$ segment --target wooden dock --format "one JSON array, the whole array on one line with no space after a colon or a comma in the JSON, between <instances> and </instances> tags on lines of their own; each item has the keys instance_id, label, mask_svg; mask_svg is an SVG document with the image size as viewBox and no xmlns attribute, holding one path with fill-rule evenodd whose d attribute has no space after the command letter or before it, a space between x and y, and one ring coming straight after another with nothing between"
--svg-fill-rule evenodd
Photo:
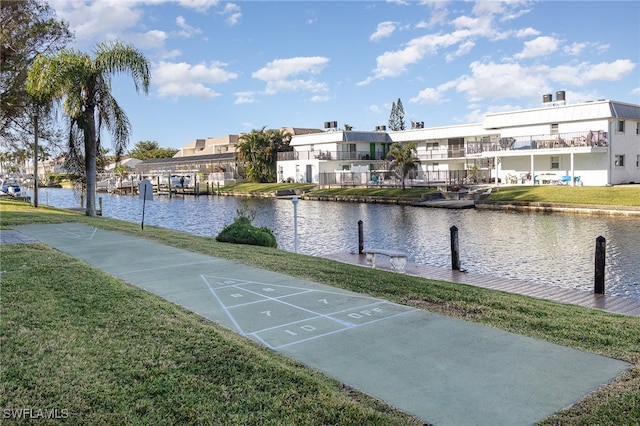
<instances>
[{"instance_id":1,"label":"wooden dock","mask_svg":"<svg viewBox=\"0 0 640 426\"><path fill-rule=\"evenodd\" d=\"M615 296L602 295L587 291L540 284L469 272L464 272L412 263L407 263L405 267L405 274L419 276L425 278L463 284L527 296L556 302L581 306L629 316L640 316L640 300ZM366 261L366 256L353 253L340 253L322 256L329 259L368 267ZM375 264L377 269L391 270L391 263L382 259Z\"/></svg>"}]
</instances>

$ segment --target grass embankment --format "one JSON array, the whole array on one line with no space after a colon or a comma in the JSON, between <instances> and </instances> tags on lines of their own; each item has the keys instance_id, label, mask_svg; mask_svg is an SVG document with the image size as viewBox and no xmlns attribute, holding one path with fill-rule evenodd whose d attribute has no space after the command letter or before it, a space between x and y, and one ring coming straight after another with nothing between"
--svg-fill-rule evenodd
<instances>
[{"instance_id":1,"label":"grass embankment","mask_svg":"<svg viewBox=\"0 0 640 426\"><path fill-rule=\"evenodd\" d=\"M584 186L580 187L560 186L505 186L498 189L490 194L487 199L489 201L509 201L553 203L579 205L631 206L640 206L640 186L589 187Z\"/></svg>"},{"instance_id":2,"label":"grass embankment","mask_svg":"<svg viewBox=\"0 0 640 426\"><path fill-rule=\"evenodd\" d=\"M307 191L315 188L315 184L282 183L261 183L247 182L225 187L219 187L220 192L247 193L251 194L258 193L267 193L272 194L279 190L290 190Z\"/></svg>"},{"instance_id":3,"label":"grass embankment","mask_svg":"<svg viewBox=\"0 0 640 426\"><path fill-rule=\"evenodd\" d=\"M42 245L0 245L2 257L2 370L0 404L3 408L66 408L75 414L70 420L76 423L177 423L274 424L411 424L414 420L299 365L176 306L139 290ZM1 201L0 208L2 228L25 223L80 222L251 265L376 296L634 363L634 369L569 409L545 421L544 424L635 424L640 416L640 319L483 289L407 276L400 281L395 274L267 248L219 243L209 238L153 227L142 229L136 224L104 218L92 218L48 208L34 209L25 204Z\"/></svg>"}]
</instances>

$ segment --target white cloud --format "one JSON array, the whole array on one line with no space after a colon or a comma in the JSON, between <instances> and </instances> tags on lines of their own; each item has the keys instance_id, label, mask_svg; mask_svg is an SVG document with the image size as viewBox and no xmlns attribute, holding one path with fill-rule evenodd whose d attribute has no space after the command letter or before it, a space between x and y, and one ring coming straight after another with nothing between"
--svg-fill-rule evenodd
<instances>
[{"instance_id":1,"label":"white cloud","mask_svg":"<svg viewBox=\"0 0 640 426\"><path fill-rule=\"evenodd\" d=\"M331 96L323 95L314 95L316 96L312 96L310 99L311 102L324 102L329 101L333 98Z\"/></svg>"},{"instance_id":2,"label":"white cloud","mask_svg":"<svg viewBox=\"0 0 640 426\"><path fill-rule=\"evenodd\" d=\"M640 95L640 86L638 87L637 87L631 90L630 93L636 95Z\"/></svg>"},{"instance_id":3,"label":"white cloud","mask_svg":"<svg viewBox=\"0 0 640 426\"><path fill-rule=\"evenodd\" d=\"M220 0L178 0L178 3L182 6L188 8L193 9L199 12L205 12L212 7L217 6ZM158 2L162 2L162 0L158 0Z\"/></svg>"},{"instance_id":4,"label":"white cloud","mask_svg":"<svg viewBox=\"0 0 640 426\"><path fill-rule=\"evenodd\" d=\"M143 6L158 5L168 2L165 0L93 0L89 1L71 0L49 0L50 6L55 10L58 17L69 23L69 29L75 33L75 44L81 47L91 46L97 41L116 39L136 41L144 39L143 33L147 36L164 31L156 29L149 30L145 33L129 32L140 24L143 13ZM175 2L185 8L192 9L202 13L219 4L219 0L179 0ZM203 32L199 29L188 25L183 17L179 16L176 20L176 24L183 30L172 34L187 37ZM223 9L229 13L233 11L239 14L239 7L228 2ZM237 22L238 16L230 17ZM157 47L157 44L150 44L150 47Z\"/></svg>"},{"instance_id":5,"label":"white cloud","mask_svg":"<svg viewBox=\"0 0 640 426\"><path fill-rule=\"evenodd\" d=\"M317 75L327 66L329 59L325 57L299 57L273 60L264 67L252 73L252 77L267 82L265 93L270 94L274 94L283 91L304 91L317 92L326 90L326 85L323 83L319 83L312 79L298 79L292 78L301 74L306 74Z\"/></svg>"},{"instance_id":6,"label":"white cloud","mask_svg":"<svg viewBox=\"0 0 640 426\"><path fill-rule=\"evenodd\" d=\"M502 64L473 62L470 66L472 75L463 76L454 83L457 91L465 93L472 101L489 98L495 99L504 98L534 96L550 89L546 88L548 67L540 66L534 69L525 68L518 64Z\"/></svg>"},{"instance_id":7,"label":"white cloud","mask_svg":"<svg viewBox=\"0 0 640 426\"><path fill-rule=\"evenodd\" d=\"M247 104L256 103L257 101L255 97L255 92L247 91L243 91L245 92L237 92L235 93L236 99L234 102L236 104Z\"/></svg>"},{"instance_id":8,"label":"white cloud","mask_svg":"<svg viewBox=\"0 0 640 426\"><path fill-rule=\"evenodd\" d=\"M242 17L241 8L237 4L231 3L226 3L224 9L220 13L221 15L226 16L226 21L228 25L233 26L239 23L240 18Z\"/></svg>"},{"instance_id":9,"label":"white cloud","mask_svg":"<svg viewBox=\"0 0 640 426\"><path fill-rule=\"evenodd\" d=\"M440 102L445 92L452 89L464 94L470 102L478 102L489 99L524 98L537 99L541 94L549 92L554 88L563 87L582 87L598 81L617 81L623 79L636 68L636 64L627 59L621 59L611 62L606 62L595 64L587 62L555 66L543 65L537 65L533 67L525 67L517 63L473 62L470 66L470 73L440 85L436 88L426 88L408 101L415 103L433 103ZM587 93L571 92L572 101L588 100L600 97L595 93Z\"/></svg>"},{"instance_id":10,"label":"white cloud","mask_svg":"<svg viewBox=\"0 0 640 426\"><path fill-rule=\"evenodd\" d=\"M418 63L426 57L437 54L441 50L460 44L454 53L446 53L445 57L449 61L456 57L469 53L479 38L486 38L492 40L497 40L507 38L511 32L502 32L497 30L494 23L497 14L511 13L511 8L517 6L509 6L496 2L477 2L473 10L474 16L459 16L448 23L454 26L456 30L446 33L437 33L427 34L410 40L403 48L393 51L387 51L376 58L376 68L372 71L372 75L357 84L366 85L377 79L382 79L388 77L396 77L405 73L411 65ZM444 5L436 2L423 2L446 16ZM421 21L419 27L431 26Z\"/></svg>"},{"instance_id":11,"label":"white cloud","mask_svg":"<svg viewBox=\"0 0 640 426\"><path fill-rule=\"evenodd\" d=\"M375 105L370 105L366 110L374 114L379 114L384 111L383 110L380 106L373 104Z\"/></svg>"},{"instance_id":12,"label":"white cloud","mask_svg":"<svg viewBox=\"0 0 640 426\"><path fill-rule=\"evenodd\" d=\"M592 54L598 54L605 51L609 49L610 45L606 44L602 44L585 42L575 42L570 45L563 47L563 53L567 55L574 56L578 56L582 54L586 51Z\"/></svg>"},{"instance_id":13,"label":"white cloud","mask_svg":"<svg viewBox=\"0 0 640 426\"><path fill-rule=\"evenodd\" d=\"M602 81L616 81L621 79L636 68L636 64L627 59L620 59L607 63L605 62L597 64L581 64L581 68L583 68L583 72L581 76L583 82Z\"/></svg>"},{"instance_id":14,"label":"white cloud","mask_svg":"<svg viewBox=\"0 0 640 426\"><path fill-rule=\"evenodd\" d=\"M519 53L515 55L515 58L521 59L545 56L558 50L559 46L559 40L553 37L545 36L540 36L535 39L525 42L523 50Z\"/></svg>"},{"instance_id":15,"label":"white cloud","mask_svg":"<svg viewBox=\"0 0 640 426\"><path fill-rule=\"evenodd\" d=\"M515 36L519 38L537 36L541 33L540 32L533 28L529 27L522 29L518 30L515 32Z\"/></svg>"},{"instance_id":16,"label":"white cloud","mask_svg":"<svg viewBox=\"0 0 640 426\"><path fill-rule=\"evenodd\" d=\"M431 34L412 39L403 49L395 51L388 51L377 57L376 61L377 65L373 72L373 75L365 80L358 83L358 85L365 85L376 79L388 77L396 77L406 72L407 68L411 65L420 62L425 56L435 54L441 48L451 46L468 38L471 33L469 30L459 30L449 34Z\"/></svg>"},{"instance_id":17,"label":"white cloud","mask_svg":"<svg viewBox=\"0 0 640 426\"><path fill-rule=\"evenodd\" d=\"M440 100L442 95L438 89L432 88L426 88L419 92L417 96L409 99L409 103L427 104L431 104L436 103Z\"/></svg>"},{"instance_id":18,"label":"white cloud","mask_svg":"<svg viewBox=\"0 0 640 426\"><path fill-rule=\"evenodd\" d=\"M378 24L376 30L369 38L370 41L376 41L391 36L396 29L398 23L391 21L386 21Z\"/></svg>"},{"instance_id":19,"label":"white cloud","mask_svg":"<svg viewBox=\"0 0 640 426\"><path fill-rule=\"evenodd\" d=\"M453 60L458 57L463 56L469 53L475 46L475 42L470 40L460 44L457 51L454 53L446 55L446 61L449 62Z\"/></svg>"},{"instance_id":20,"label":"white cloud","mask_svg":"<svg viewBox=\"0 0 640 426\"><path fill-rule=\"evenodd\" d=\"M421 21L416 25L416 28L426 28L438 24L446 23L446 19L449 13L447 6L450 2L438 0L422 0L419 4L428 6L430 9L429 14L430 18L430 22L428 23Z\"/></svg>"},{"instance_id":21,"label":"white cloud","mask_svg":"<svg viewBox=\"0 0 640 426\"><path fill-rule=\"evenodd\" d=\"M160 62L154 69L152 73L154 86L157 86L157 92L160 97L171 97L192 96L206 98L211 98L220 95L207 85L224 83L237 78L237 74L229 72L223 69L226 64L215 62L208 65L204 64L191 65L186 63Z\"/></svg>"},{"instance_id":22,"label":"white cloud","mask_svg":"<svg viewBox=\"0 0 640 426\"><path fill-rule=\"evenodd\" d=\"M177 33L182 37L189 38L195 34L201 34L202 30L198 28L193 27L186 23L186 19L182 16L178 16L176 19L176 24L183 30Z\"/></svg>"},{"instance_id":23,"label":"white cloud","mask_svg":"<svg viewBox=\"0 0 640 426\"><path fill-rule=\"evenodd\" d=\"M142 16L142 11L136 7L136 2L125 2L117 0L98 0L91 2L64 0L51 0L49 3L56 12L57 16L68 22L70 28L75 34L77 44L85 46L94 44L95 40L116 39L124 30L134 27Z\"/></svg>"},{"instance_id":24,"label":"white cloud","mask_svg":"<svg viewBox=\"0 0 640 426\"><path fill-rule=\"evenodd\" d=\"M151 30L144 33L139 33L131 35L128 39L133 44L138 48L143 49L161 49L164 45L169 35L166 32L158 30Z\"/></svg>"},{"instance_id":25,"label":"white cloud","mask_svg":"<svg viewBox=\"0 0 640 426\"><path fill-rule=\"evenodd\" d=\"M588 43L581 43L575 42L570 45L563 48L563 53L570 56L578 56L588 47Z\"/></svg>"}]
</instances>

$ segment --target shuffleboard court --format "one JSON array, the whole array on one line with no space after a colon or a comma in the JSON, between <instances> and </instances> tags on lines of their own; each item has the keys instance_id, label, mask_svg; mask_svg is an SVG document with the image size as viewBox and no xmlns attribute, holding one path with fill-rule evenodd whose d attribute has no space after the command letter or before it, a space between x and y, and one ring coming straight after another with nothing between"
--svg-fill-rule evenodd
<instances>
[{"instance_id":1,"label":"shuffleboard court","mask_svg":"<svg viewBox=\"0 0 640 426\"><path fill-rule=\"evenodd\" d=\"M284 354L432 424L441 425L526 425L533 424L576 402L631 367L628 363L499 330L305 280L159 244L154 242L79 224L21 225L17 230L123 280L181 306Z\"/></svg>"}]
</instances>

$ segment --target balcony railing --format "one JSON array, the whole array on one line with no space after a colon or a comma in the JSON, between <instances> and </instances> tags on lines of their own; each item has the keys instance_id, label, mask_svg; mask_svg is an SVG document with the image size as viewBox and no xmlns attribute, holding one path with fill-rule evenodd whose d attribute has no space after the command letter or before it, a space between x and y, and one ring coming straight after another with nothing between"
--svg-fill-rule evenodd
<instances>
[{"instance_id":1,"label":"balcony railing","mask_svg":"<svg viewBox=\"0 0 640 426\"><path fill-rule=\"evenodd\" d=\"M418 158L421 160L444 159L451 158L456 158L465 157L465 148L449 148L447 149L433 149L425 151L418 151Z\"/></svg>"},{"instance_id":2,"label":"balcony railing","mask_svg":"<svg viewBox=\"0 0 640 426\"><path fill-rule=\"evenodd\" d=\"M487 142L467 143L467 155L478 154L484 152L514 150L547 149L591 147L609 147L608 133L603 131L585 131L583 132L563 133L554 135L548 134L534 135L526 137L510 138L501 138Z\"/></svg>"},{"instance_id":3,"label":"balcony railing","mask_svg":"<svg viewBox=\"0 0 640 426\"><path fill-rule=\"evenodd\" d=\"M313 151L302 151L282 152L278 153L278 161L305 160L315 159L318 160L324 160L359 161L386 160L382 153L377 153L372 156L369 151L325 151L315 150Z\"/></svg>"},{"instance_id":4,"label":"balcony railing","mask_svg":"<svg viewBox=\"0 0 640 426\"><path fill-rule=\"evenodd\" d=\"M418 159L423 160L435 160L453 158L462 158L479 154L486 152L516 150L594 147L609 147L608 133L603 131L583 131L579 132L555 134L544 134L516 137L496 138L489 141L475 142L466 142L464 147L441 147L425 150L418 150ZM368 151L341 151L313 150L311 151L295 151L278 153L278 161L303 160L311 160L374 161L386 160L386 155L379 151L373 155Z\"/></svg>"}]
</instances>

